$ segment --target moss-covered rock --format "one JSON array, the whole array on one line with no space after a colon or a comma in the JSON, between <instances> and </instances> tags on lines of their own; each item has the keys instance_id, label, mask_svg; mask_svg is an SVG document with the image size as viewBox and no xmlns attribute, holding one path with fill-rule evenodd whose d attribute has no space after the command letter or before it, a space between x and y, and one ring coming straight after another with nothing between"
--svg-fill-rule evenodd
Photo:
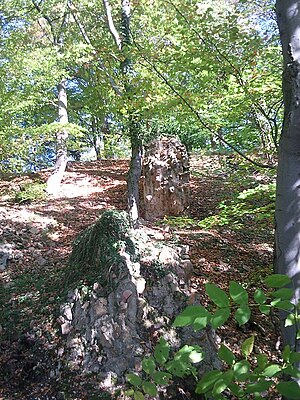
<instances>
[{"instance_id":1,"label":"moss-covered rock","mask_svg":"<svg viewBox=\"0 0 300 400\"><path fill-rule=\"evenodd\" d=\"M97 222L81 233L74 242L72 253L69 260L69 267L75 272L76 270L81 277L86 273L86 280L90 281L97 277L100 282L107 284L115 273L114 268L122 263L122 254L125 252L134 257L135 253L135 248L129 236L129 232L131 227L128 215L125 211L110 210L103 213ZM76 274L71 273L71 277L76 278Z\"/></svg>"},{"instance_id":2,"label":"moss-covered rock","mask_svg":"<svg viewBox=\"0 0 300 400\"><path fill-rule=\"evenodd\" d=\"M206 354L205 362L199 370L207 368L213 369L217 368L216 349L213 345L215 338L210 329L200 332L194 332L189 326L176 331L171 323L185 305L191 295L189 284L192 266L188 254L188 246L180 246L165 242L163 233L141 226L137 230L131 229L127 214L123 212L109 211L103 214L97 223L85 231L76 240L70 262L69 268L74 270L74 264L79 268L77 276L86 281L80 285L78 279L69 292L61 308L58 320L62 335L65 339L62 343L64 350L64 361L70 370L99 374L99 379L103 382L111 381L109 385L113 392L116 385L109 378L121 379L127 371L133 371L142 364L142 359L149 356L156 337L162 337L167 340L174 354L184 344L201 346Z\"/></svg>"}]
</instances>

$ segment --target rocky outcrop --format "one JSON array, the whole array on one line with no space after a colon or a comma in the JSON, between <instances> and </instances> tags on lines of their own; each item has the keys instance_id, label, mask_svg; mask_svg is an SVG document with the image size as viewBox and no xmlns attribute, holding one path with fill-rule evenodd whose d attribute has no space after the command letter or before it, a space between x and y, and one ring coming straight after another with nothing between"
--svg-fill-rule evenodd
<instances>
[{"instance_id":1,"label":"rocky outcrop","mask_svg":"<svg viewBox=\"0 0 300 400\"><path fill-rule=\"evenodd\" d=\"M187 153L184 145L180 143L178 139L174 138L161 138L163 139L153 141L146 147L143 165L143 190L145 210L145 218L149 220L162 217L166 215L180 216L189 203L189 162Z\"/></svg>"},{"instance_id":2,"label":"rocky outcrop","mask_svg":"<svg viewBox=\"0 0 300 400\"><path fill-rule=\"evenodd\" d=\"M8 261L12 253L12 245L7 243L1 243L0 241L0 271L4 271L6 269Z\"/></svg>"},{"instance_id":3,"label":"rocky outcrop","mask_svg":"<svg viewBox=\"0 0 300 400\"><path fill-rule=\"evenodd\" d=\"M69 292L67 302L62 306L59 321L65 346L59 350L61 355L71 368L85 373L94 372L108 374L118 377L122 377L127 370L140 370L143 357L152 353L155 345L160 337L164 337L171 345L174 350L179 348L183 344L197 344L203 348L206 354L205 368L217 367L215 339L211 330L195 333L191 328L173 329L172 324L173 319L185 306L190 294L189 283L192 272L192 266L188 253L188 246L177 246L165 244L163 234L159 231L142 228L134 231L126 228L128 224L121 222L122 218L127 218L125 213L106 212L95 225L84 232L74 246L72 260L73 266L76 260L85 260L76 256L78 248L81 255L84 247L95 256L89 259L88 263L81 266L87 275L89 268L97 268L99 279L92 284L79 287ZM98 247L91 252L90 243ZM100 255L99 251L109 253ZM121 230L116 233L117 225ZM103 264L99 259L106 260Z\"/></svg>"}]
</instances>

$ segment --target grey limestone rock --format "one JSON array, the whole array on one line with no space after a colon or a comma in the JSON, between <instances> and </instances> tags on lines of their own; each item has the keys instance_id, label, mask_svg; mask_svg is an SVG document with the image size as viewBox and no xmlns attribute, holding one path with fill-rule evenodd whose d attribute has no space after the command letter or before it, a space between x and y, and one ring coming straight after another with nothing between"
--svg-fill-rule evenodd
<instances>
[{"instance_id":1,"label":"grey limestone rock","mask_svg":"<svg viewBox=\"0 0 300 400\"><path fill-rule=\"evenodd\" d=\"M7 243L0 243L0 271L4 271L7 267L8 261L12 253L12 245Z\"/></svg>"},{"instance_id":2,"label":"grey limestone rock","mask_svg":"<svg viewBox=\"0 0 300 400\"><path fill-rule=\"evenodd\" d=\"M192 266L188 256L188 246L176 246L154 239L155 235L148 235L141 229L133 231L128 230L128 239L135 250L120 248L120 258L107 267L113 277L113 284L109 281L107 287L98 281L91 285L88 290L76 288L70 292L66 303L62 306L59 321L65 342L65 350L62 356L67 358L70 367L83 372L97 372L122 377L126 371L132 371L140 365L143 358L153 353L157 338L164 337L171 345L174 351L184 344L197 344L205 350L207 356L202 368L215 368L219 366L216 355L216 342L214 333L210 328L196 333L190 328L182 328L176 331L172 326L173 320L186 305L188 299L191 294L189 284ZM98 258L98 251L93 252Z\"/></svg>"}]
</instances>

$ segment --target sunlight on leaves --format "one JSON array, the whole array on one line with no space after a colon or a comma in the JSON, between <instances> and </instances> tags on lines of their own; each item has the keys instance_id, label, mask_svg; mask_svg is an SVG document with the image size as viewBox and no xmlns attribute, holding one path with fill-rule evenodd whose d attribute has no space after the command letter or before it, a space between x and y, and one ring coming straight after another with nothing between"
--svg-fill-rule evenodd
<instances>
[{"instance_id":1,"label":"sunlight on leaves","mask_svg":"<svg viewBox=\"0 0 300 400\"><path fill-rule=\"evenodd\" d=\"M270 276L269 276L265 279L265 283L268 287L273 288L280 288L287 285L287 284L291 283L291 279L286 275L280 274L274 274Z\"/></svg>"},{"instance_id":2,"label":"sunlight on leaves","mask_svg":"<svg viewBox=\"0 0 300 400\"><path fill-rule=\"evenodd\" d=\"M244 341L241 346L242 354L246 359L247 359L252 352L253 350L254 345L255 337L253 334L252 336Z\"/></svg>"},{"instance_id":3,"label":"sunlight on leaves","mask_svg":"<svg viewBox=\"0 0 300 400\"><path fill-rule=\"evenodd\" d=\"M243 305L237 309L234 316L236 320L240 326L246 324L249 320L251 315L251 311L249 307L247 305Z\"/></svg>"},{"instance_id":4,"label":"sunlight on leaves","mask_svg":"<svg viewBox=\"0 0 300 400\"><path fill-rule=\"evenodd\" d=\"M211 300L219 307L229 307L230 303L229 298L225 291L221 289L217 286L213 284L209 283L208 283L204 286L206 287L206 291Z\"/></svg>"},{"instance_id":5,"label":"sunlight on leaves","mask_svg":"<svg viewBox=\"0 0 300 400\"><path fill-rule=\"evenodd\" d=\"M234 302L240 305L243 305L248 303L248 295L247 291L243 288L241 284L238 283L231 280L229 290L230 295Z\"/></svg>"}]
</instances>

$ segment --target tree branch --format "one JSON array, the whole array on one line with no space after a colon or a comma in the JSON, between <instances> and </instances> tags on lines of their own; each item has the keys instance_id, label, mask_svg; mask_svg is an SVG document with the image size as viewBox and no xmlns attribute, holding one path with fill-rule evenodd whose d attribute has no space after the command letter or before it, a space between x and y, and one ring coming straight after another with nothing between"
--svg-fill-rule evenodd
<instances>
[{"instance_id":1,"label":"tree branch","mask_svg":"<svg viewBox=\"0 0 300 400\"><path fill-rule=\"evenodd\" d=\"M34 7L38 12L44 18L48 24L49 25L52 36L52 44L56 45L57 43L57 38L55 32L54 25L53 27L53 22L49 16L43 13L41 8L39 4L34 0L32 0ZM48 36L47 33L46 35ZM49 40L51 41L50 38Z\"/></svg>"},{"instance_id":2,"label":"tree branch","mask_svg":"<svg viewBox=\"0 0 300 400\"><path fill-rule=\"evenodd\" d=\"M69 0L68 5L71 13L77 26L78 27L85 42L87 44L93 48L92 53L97 59L98 64L100 68L105 74L109 80L110 84L112 88L118 96L122 96L122 92L120 90L112 77L109 73L103 62L100 59L95 48L94 47L84 27L79 18L74 5Z\"/></svg>"},{"instance_id":3,"label":"tree branch","mask_svg":"<svg viewBox=\"0 0 300 400\"><path fill-rule=\"evenodd\" d=\"M170 4L175 10L182 18L190 29L192 30L201 42L216 51L220 58L224 60L228 64L232 71L238 83L244 92L249 98L253 106L257 108L261 113L268 121L270 124L270 119L267 113L261 104L255 100L247 88L246 84L242 76L241 72L234 64L230 59L227 54L225 54L220 50L218 46L211 38L207 39L202 37L198 31L190 25L190 21L187 18L171 0L166 0L168 4ZM274 144L276 149L277 147L276 142Z\"/></svg>"},{"instance_id":4,"label":"tree branch","mask_svg":"<svg viewBox=\"0 0 300 400\"><path fill-rule=\"evenodd\" d=\"M113 38L115 42L115 43L120 51L122 50L122 40L114 24L114 22L112 16L111 8L110 4L108 0L103 0L103 3L107 19L108 23L108 27Z\"/></svg>"},{"instance_id":5,"label":"tree branch","mask_svg":"<svg viewBox=\"0 0 300 400\"><path fill-rule=\"evenodd\" d=\"M230 143L225 139L216 131L209 126L202 118L200 114L176 88L169 81L166 77L151 61L141 54L141 56L150 67L154 70L157 75L169 88L173 94L175 94L196 117L200 123L202 127L209 131L213 135L226 145L233 150L243 158L254 165L261 168L265 168L274 169L275 167L274 165L264 164L258 162L252 159L246 155L235 146ZM142 50L142 47L136 42L134 38L133 39L134 43L139 50Z\"/></svg>"}]
</instances>

